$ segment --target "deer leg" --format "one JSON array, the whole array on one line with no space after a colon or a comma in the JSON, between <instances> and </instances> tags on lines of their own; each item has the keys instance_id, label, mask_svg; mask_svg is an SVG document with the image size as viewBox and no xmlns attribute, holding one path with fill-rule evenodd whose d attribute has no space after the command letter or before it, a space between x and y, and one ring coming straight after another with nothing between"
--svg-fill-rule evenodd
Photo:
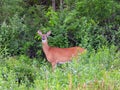
<instances>
[{"instance_id":1,"label":"deer leg","mask_svg":"<svg viewBox=\"0 0 120 90\"><path fill-rule=\"evenodd\" d=\"M56 63L54 62L50 63L52 64L52 70L53 72L56 66Z\"/></svg>"}]
</instances>

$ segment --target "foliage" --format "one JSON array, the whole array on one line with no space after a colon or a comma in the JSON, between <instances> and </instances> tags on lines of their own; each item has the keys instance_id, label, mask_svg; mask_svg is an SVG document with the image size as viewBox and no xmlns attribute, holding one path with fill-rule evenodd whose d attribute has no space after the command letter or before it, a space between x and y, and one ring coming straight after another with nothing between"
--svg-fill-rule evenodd
<instances>
[{"instance_id":1,"label":"foliage","mask_svg":"<svg viewBox=\"0 0 120 90\"><path fill-rule=\"evenodd\" d=\"M94 49L92 48L96 49L102 46L102 45L106 45L110 46L112 44L116 45L119 49L120 43L120 32L120 28L119 21L120 23L119 15L119 11L120 5L116 2L112 0L107 0L109 1L103 0L104 1L94 0L88 0L90 1L82 0L77 0L74 2L71 0L69 2L66 0L64 1L65 3L62 10L61 9L55 12L49 6L48 10L47 7L37 4L39 2L33 1L37 3L34 5L30 5L30 7L28 2L27 2L16 0L15 0L13 4L12 1L9 1L5 0L1 2L2 6L1 7L1 26L0 31L1 29L0 36L0 43L2 43L1 47L1 51L5 53L4 48L11 55L18 55L22 53L23 54L29 55L31 57L41 57L42 55L41 50L40 52L41 46L38 42L40 42L37 40L38 36L36 34L37 30L40 29L45 33L50 30L52 31L52 34L49 40L49 44L52 46L62 47L79 46L86 48L89 50ZM105 12L102 12L102 11L103 6L105 10ZM8 3L10 7L5 7ZM114 15L111 17L112 13ZM64 6L66 5L67 7ZM4 14L7 13L9 14Z\"/></svg>"},{"instance_id":2,"label":"foliage","mask_svg":"<svg viewBox=\"0 0 120 90\"><path fill-rule=\"evenodd\" d=\"M67 89L65 90L74 89L80 89L82 90L87 89L91 90L92 89L98 89L107 90L105 89L119 90L120 88L120 79L119 81L120 75L119 71L120 69L120 65L119 67L120 59L119 61L120 56L120 52L116 52L116 47L112 46L110 47L112 48L108 48L104 46L105 47L101 48L96 52L94 50L85 54L81 56L80 56L78 60L74 59L73 62L67 63L63 65L58 66L54 72L51 71L51 66L49 66L42 61L40 61L44 63L39 63L38 60L34 59L31 59L23 55L22 55L18 57L9 57L7 60L6 58L4 63L0 65L0 80L1 80L0 84L0 88L3 89L18 89L16 90L23 89L27 89L29 88L30 90L39 89L50 89L54 90ZM18 86L19 84L19 88Z\"/></svg>"},{"instance_id":3,"label":"foliage","mask_svg":"<svg viewBox=\"0 0 120 90\"><path fill-rule=\"evenodd\" d=\"M119 52L120 46L120 4L119 0L61 0L63 5L60 6L60 2L56 0L56 11L52 10L51 5L51 1L49 0L5 0L1 0L0 5L0 89L3 90L10 89L21 90L25 90L29 89L32 90L36 89L36 90L40 89L42 90L46 89L59 90L73 90L75 89L82 90L86 89L91 90L104 90L108 89L115 90L120 90L120 80L119 82L120 75L119 70L120 72L120 50ZM44 33L48 32L51 29L52 33L48 41L50 46L63 47L80 46L85 48L89 52L79 57L79 59L69 63L63 65L59 65L54 72L51 72L51 65L44 59L45 57L42 50L41 37L37 35L37 30L40 29Z\"/></svg>"},{"instance_id":4,"label":"foliage","mask_svg":"<svg viewBox=\"0 0 120 90\"><path fill-rule=\"evenodd\" d=\"M30 43L25 41L30 39L27 37L28 30L26 26L25 24L24 26L23 22L22 24L23 18L19 19L17 13L11 20L10 18L10 23L8 24L5 22L4 21L2 25L1 26L1 30L0 34L1 36L0 43L2 43L1 48L6 48L8 49L8 53L9 52L13 55L18 55L16 54L22 53L27 49L25 48L29 48L28 44ZM24 48L21 47L24 47L25 50L20 50ZM22 52L19 51L24 51Z\"/></svg>"},{"instance_id":5,"label":"foliage","mask_svg":"<svg viewBox=\"0 0 120 90\"><path fill-rule=\"evenodd\" d=\"M15 16L13 15L17 13L16 12L20 14L20 13L24 11L24 10L22 6L22 0L11 0L13 1L7 0L1 0L0 5L0 24L5 21L7 21L8 22L10 17L11 17Z\"/></svg>"},{"instance_id":6,"label":"foliage","mask_svg":"<svg viewBox=\"0 0 120 90\"><path fill-rule=\"evenodd\" d=\"M78 16L78 12L76 10L68 11L64 10L59 13L55 12L54 11L50 9L50 10L46 15L48 18L48 23L45 27L41 28L46 32L49 30L52 30L52 36L57 36L50 39L54 42L48 41L53 44L50 45L52 45L60 47L66 47L70 46L79 45L86 48L91 49L93 48L96 49L102 46L102 45L113 44L117 45L118 46L120 40L119 37L119 26L116 31L115 29L114 31L114 25L111 24L103 27L98 25L95 21L96 20L90 19L92 18L82 17ZM61 44L62 42L62 46Z\"/></svg>"}]
</instances>

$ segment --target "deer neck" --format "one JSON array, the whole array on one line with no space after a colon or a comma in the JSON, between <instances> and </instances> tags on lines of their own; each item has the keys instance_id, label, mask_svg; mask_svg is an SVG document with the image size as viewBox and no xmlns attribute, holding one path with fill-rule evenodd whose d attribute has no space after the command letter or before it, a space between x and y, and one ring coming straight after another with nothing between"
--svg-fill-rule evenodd
<instances>
[{"instance_id":1,"label":"deer neck","mask_svg":"<svg viewBox=\"0 0 120 90\"><path fill-rule=\"evenodd\" d=\"M47 42L46 40L46 42L42 42L43 52L44 50L45 54L47 53L50 47Z\"/></svg>"}]
</instances>

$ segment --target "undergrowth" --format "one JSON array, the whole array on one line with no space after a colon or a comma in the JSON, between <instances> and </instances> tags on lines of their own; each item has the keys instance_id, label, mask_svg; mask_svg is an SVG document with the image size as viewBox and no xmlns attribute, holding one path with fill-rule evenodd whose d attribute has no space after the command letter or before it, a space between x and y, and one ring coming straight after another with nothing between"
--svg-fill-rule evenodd
<instances>
[{"instance_id":1,"label":"undergrowth","mask_svg":"<svg viewBox=\"0 0 120 90\"><path fill-rule=\"evenodd\" d=\"M51 67L51 65L47 62L46 61L39 58L39 59L33 58L35 59L31 59L24 55L14 57L2 58L1 57L1 61L3 60L5 61L1 63L0 68L0 90L120 90L120 52L116 50L117 49L113 46L110 48L104 47L97 50L99 51L94 51L94 50L89 52L89 51L85 54L80 56L78 60L74 60L71 62L60 65L57 65L57 66L54 72L52 72Z\"/></svg>"}]
</instances>

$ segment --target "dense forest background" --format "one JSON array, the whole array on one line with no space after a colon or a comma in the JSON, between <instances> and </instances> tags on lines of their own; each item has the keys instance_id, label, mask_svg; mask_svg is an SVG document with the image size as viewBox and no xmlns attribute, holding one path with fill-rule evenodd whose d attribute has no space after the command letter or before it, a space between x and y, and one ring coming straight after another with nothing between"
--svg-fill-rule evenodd
<instances>
[{"instance_id":1,"label":"dense forest background","mask_svg":"<svg viewBox=\"0 0 120 90\"><path fill-rule=\"evenodd\" d=\"M4 48L6 52L7 49L8 54L13 55L26 54L30 56L31 57L38 57L42 54L40 53L41 47L40 43L41 41L37 39L39 38L36 33L38 29L42 30L45 33L50 30L52 31L52 36L49 41L50 45L59 47L63 47L78 46L84 47L90 50L92 49L96 49L103 46L104 45L108 45L109 47L112 43L113 44L119 48L120 48L120 2L116 0L100 0L102 1L96 0L69 0L59 1L59 0L55 2L55 8L51 0L11 0L13 1L6 0L2 0L0 3L0 28L0 37L1 49L4 53Z\"/></svg>"},{"instance_id":2,"label":"dense forest background","mask_svg":"<svg viewBox=\"0 0 120 90\"><path fill-rule=\"evenodd\" d=\"M80 46L86 48L88 52L87 56L83 56L83 62L79 65L84 69L83 65L87 67L87 66L92 65L98 65L102 64L105 69L105 73L112 67L114 67L115 75L116 80L113 80L116 84L117 80L120 76L119 69L120 71L120 62L119 58L120 52L119 53L120 47L120 0L1 0L0 3L0 60L1 66L0 64L1 73L0 79L1 81L0 88L3 87L2 89L3 90L7 88L18 88L24 88L31 86L35 84L37 86L36 90L41 87L41 90L48 89L52 90L57 88L59 90L64 88L70 90L76 89L83 86L79 86L79 82L75 83L74 79L79 81L79 77L71 76L75 74L68 74L68 73L72 72L70 68L63 73L61 67L58 68L55 73L49 76L43 76L51 74L48 69L52 67L46 62L44 54L42 50L41 37L37 34L37 30L40 30L45 33L48 31L52 31L52 35L49 38L49 45L64 48L62 47ZM91 77L90 80L96 78L102 77L103 71L99 71L96 66L94 70L92 67L90 71L101 72L100 77L94 77L95 72L89 73ZM118 81L119 86L113 86L113 83L105 84L105 88L103 87L102 89L108 90L109 86L112 85L110 88L118 90L120 87L120 81ZM86 75L80 82L80 85L86 86ZM96 84L94 82L93 86L98 85L96 86L102 87L100 82ZM56 81L55 83L52 79L57 73L58 79L56 75ZM63 76L67 73L68 78L68 85L67 82L66 77ZM88 61L93 60L95 57L96 63L89 64L95 61ZM38 78L44 80L38 83ZM45 64L47 71L43 69ZM59 83L62 77L65 79ZM8 83L3 88L4 83ZM39 72L45 72L42 75ZM89 72L85 71L81 74ZM46 78L47 78L47 81L43 82ZM53 86L56 82L57 85ZM50 81L53 84L49 84ZM31 68L32 64L34 66ZM72 65L68 67L73 67ZM21 84L24 86L19 86ZM42 83L42 85L38 86ZM61 83L65 83L64 85ZM61 76L58 75L61 74ZM73 79L73 84L72 82ZM79 66L75 64L77 66ZM40 78L39 75L40 74Z\"/></svg>"}]
</instances>

